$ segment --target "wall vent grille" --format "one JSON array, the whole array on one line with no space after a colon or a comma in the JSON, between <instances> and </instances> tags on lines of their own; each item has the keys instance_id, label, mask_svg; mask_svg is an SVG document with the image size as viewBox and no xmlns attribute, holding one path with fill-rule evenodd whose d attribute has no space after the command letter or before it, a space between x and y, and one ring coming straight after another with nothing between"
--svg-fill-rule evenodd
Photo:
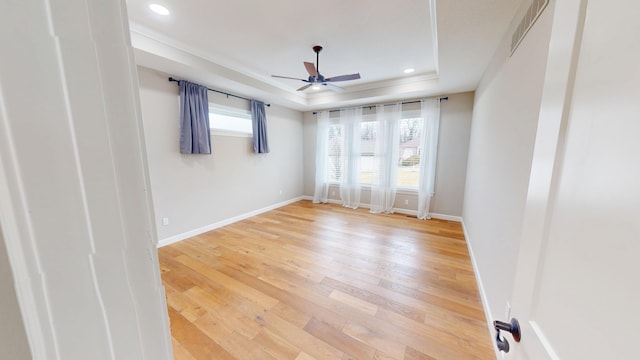
<instances>
[{"instance_id":1,"label":"wall vent grille","mask_svg":"<svg viewBox=\"0 0 640 360\"><path fill-rule=\"evenodd\" d=\"M513 54L516 50L530 29L539 17L549 3L549 0L530 0L531 4L523 17L520 22L518 26L512 35L511 48L511 54Z\"/></svg>"}]
</instances>

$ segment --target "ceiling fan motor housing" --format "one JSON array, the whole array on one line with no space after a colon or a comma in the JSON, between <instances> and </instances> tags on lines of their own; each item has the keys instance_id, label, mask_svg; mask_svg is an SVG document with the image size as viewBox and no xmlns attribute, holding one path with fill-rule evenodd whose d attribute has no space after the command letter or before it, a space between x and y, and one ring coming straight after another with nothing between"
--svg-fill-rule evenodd
<instances>
[{"instance_id":1,"label":"ceiling fan motor housing","mask_svg":"<svg viewBox=\"0 0 640 360\"><path fill-rule=\"evenodd\" d=\"M309 76L308 81L311 82L324 82L325 80L324 75L323 77L319 72L317 77L311 76Z\"/></svg>"}]
</instances>

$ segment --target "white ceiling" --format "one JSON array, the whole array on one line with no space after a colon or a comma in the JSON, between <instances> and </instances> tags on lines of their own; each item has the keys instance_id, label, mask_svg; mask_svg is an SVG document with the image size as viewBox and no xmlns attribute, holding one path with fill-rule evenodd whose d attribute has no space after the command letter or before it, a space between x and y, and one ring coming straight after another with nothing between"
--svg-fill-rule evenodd
<instances>
[{"instance_id":1,"label":"white ceiling","mask_svg":"<svg viewBox=\"0 0 640 360\"><path fill-rule=\"evenodd\" d=\"M522 0L408 0L392 1L348 0L300 1L281 0L261 1L237 0L127 0L132 39L138 64L226 91L301 110L310 110L453 93L475 89L482 74ZM304 82L274 78L270 75L280 75L301 78L308 77L302 61L316 62L313 45L321 45L319 71L326 77L360 72L362 79L336 83L347 90L343 94L327 90L296 91ZM157 2L170 10L170 16L155 15L147 6ZM403 73L404 68L414 68L415 72L408 75Z\"/></svg>"}]
</instances>

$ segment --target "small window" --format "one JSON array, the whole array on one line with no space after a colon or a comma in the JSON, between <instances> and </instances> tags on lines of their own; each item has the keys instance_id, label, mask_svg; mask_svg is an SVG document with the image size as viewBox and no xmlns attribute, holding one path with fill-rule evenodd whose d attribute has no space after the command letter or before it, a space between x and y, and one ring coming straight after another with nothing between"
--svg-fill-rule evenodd
<instances>
[{"instance_id":1,"label":"small window","mask_svg":"<svg viewBox=\"0 0 640 360\"><path fill-rule=\"evenodd\" d=\"M210 127L212 134L217 135L229 136L252 137L252 123L250 111L227 107L223 107L219 105L210 105L209 109Z\"/></svg>"}]
</instances>

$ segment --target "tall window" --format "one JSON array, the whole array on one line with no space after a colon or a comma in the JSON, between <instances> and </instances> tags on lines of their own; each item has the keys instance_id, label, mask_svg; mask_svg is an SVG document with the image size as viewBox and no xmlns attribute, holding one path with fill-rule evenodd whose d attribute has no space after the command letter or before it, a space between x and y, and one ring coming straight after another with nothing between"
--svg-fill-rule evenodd
<instances>
[{"instance_id":1,"label":"tall window","mask_svg":"<svg viewBox=\"0 0 640 360\"><path fill-rule=\"evenodd\" d=\"M399 127L399 147L397 163L398 168L397 175L397 184L398 188L417 189L419 183L420 171L421 136L423 125L423 119L419 117L411 117L407 116L400 120ZM360 171L359 178L361 184L369 186L372 182L372 175L377 162L374 156L379 124L375 121L362 121L360 131ZM329 182L340 182L344 163L343 151L345 144L343 125L337 124L331 124L328 131L327 144L328 153L327 172Z\"/></svg>"},{"instance_id":2,"label":"tall window","mask_svg":"<svg viewBox=\"0 0 640 360\"><path fill-rule=\"evenodd\" d=\"M361 124L361 130L360 134L361 138L360 145L361 152L360 153L360 171L359 178L361 184L368 185L372 184L372 178L375 165L376 167L375 151L377 132L377 122L373 121L363 121Z\"/></svg>"},{"instance_id":3,"label":"tall window","mask_svg":"<svg viewBox=\"0 0 640 360\"><path fill-rule=\"evenodd\" d=\"M412 118L403 118L399 123L400 132L399 153L397 179L397 186L401 188L417 188L419 183L420 169L420 154L422 146L421 141L421 135L423 127L423 118L414 117Z\"/></svg>"},{"instance_id":4,"label":"tall window","mask_svg":"<svg viewBox=\"0 0 640 360\"><path fill-rule=\"evenodd\" d=\"M327 173L329 182L340 182L342 178L342 169L344 165L344 158L343 154L344 144L344 137L343 139L344 130L343 126L338 124L331 124L329 128L327 140L327 152L329 158L327 162Z\"/></svg>"}]
</instances>

